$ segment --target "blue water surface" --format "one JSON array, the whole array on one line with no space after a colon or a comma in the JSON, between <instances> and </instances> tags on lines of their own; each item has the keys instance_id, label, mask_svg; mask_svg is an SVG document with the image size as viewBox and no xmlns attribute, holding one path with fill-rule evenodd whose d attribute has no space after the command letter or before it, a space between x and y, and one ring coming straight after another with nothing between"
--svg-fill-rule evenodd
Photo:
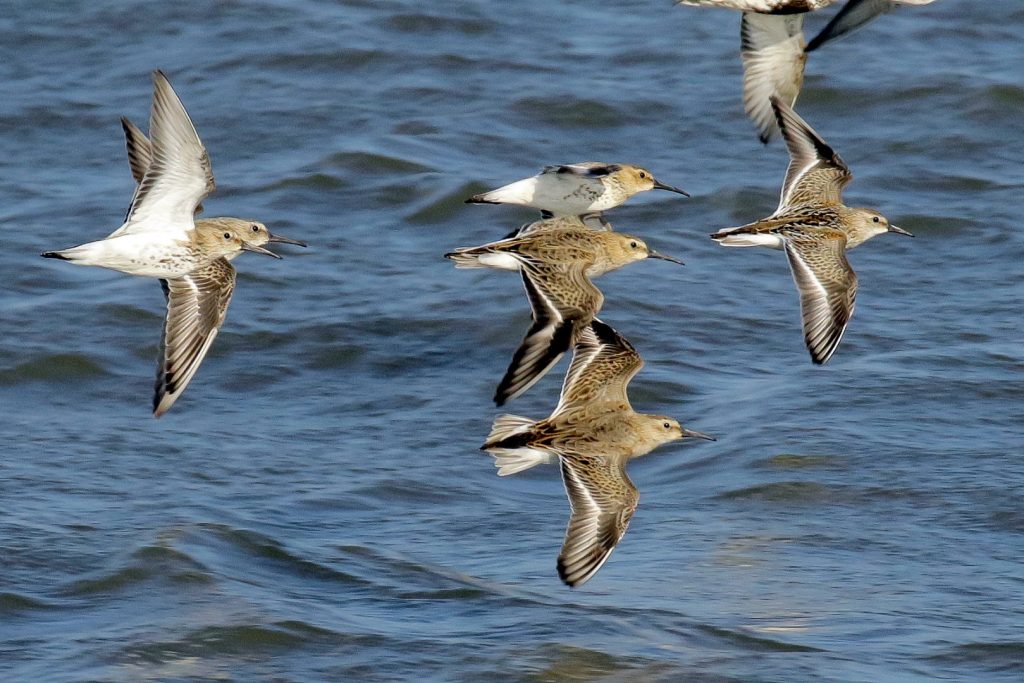
<instances>
[{"instance_id":1,"label":"blue water surface","mask_svg":"<svg viewBox=\"0 0 1024 683\"><path fill-rule=\"evenodd\" d=\"M741 110L738 13L649 0L418 3L404 0L177 3L64 0L13 4L0 16L0 227L0 313L0 672L5 680L1018 681L1024 674L1024 509L1021 201L1024 153L1024 6L1017 0L939 3L901 9L811 55L799 111L840 153L857 176L845 194L848 204L874 206L918 237L881 236L850 254L860 280L857 312L834 359L813 367L803 346L796 293L780 252L720 249L706 233L763 217L774 209L788 157L780 143L762 147ZM532 174L542 165L592 159L639 163L694 197L649 192L609 215L617 227L688 263L642 262L601 278L605 319L633 341L647 363L630 387L636 409L670 414L719 441L671 444L629 468L642 499L628 534L599 575L577 591L561 585L554 568L569 508L554 467L500 479L479 446L498 412L489 399L530 318L518 277L496 271L456 271L443 252L498 238L535 215L525 208L463 205L465 196ZM284 260L245 255L227 322L193 384L164 419L149 416L163 303L157 282L37 257L40 252L100 238L118 226L133 192L118 116L146 123L154 68L166 70L209 150L219 186L205 214L251 217L311 246L279 249ZM564 363L509 408L540 419L556 404ZM828 17L807 17L810 32Z\"/></svg>"}]
</instances>

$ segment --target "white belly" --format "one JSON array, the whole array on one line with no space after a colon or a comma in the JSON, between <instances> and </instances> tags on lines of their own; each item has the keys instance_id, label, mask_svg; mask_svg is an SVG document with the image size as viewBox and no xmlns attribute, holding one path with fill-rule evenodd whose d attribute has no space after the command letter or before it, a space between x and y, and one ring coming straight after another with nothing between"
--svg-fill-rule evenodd
<instances>
[{"instance_id":1,"label":"white belly","mask_svg":"<svg viewBox=\"0 0 1024 683\"><path fill-rule=\"evenodd\" d=\"M152 234L129 234L85 244L61 252L67 259L79 264L103 267L134 275L159 278L170 278L182 276L194 270L199 264L193 251L178 240L160 239Z\"/></svg>"}]
</instances>

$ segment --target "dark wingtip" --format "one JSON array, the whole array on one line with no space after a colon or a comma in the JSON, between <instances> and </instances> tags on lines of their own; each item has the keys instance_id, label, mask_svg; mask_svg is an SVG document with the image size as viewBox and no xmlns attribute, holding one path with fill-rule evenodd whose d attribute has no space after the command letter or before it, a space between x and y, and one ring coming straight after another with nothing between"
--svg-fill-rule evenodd
<instances>
[{"instance_id":1,"label":"dark wingtip","mask_svg":"<svg viewBox=\"0 0 1024 683\"><path fill-rule=\"evenodd\" d=\"M62 260L70 260L68 257L64 256L58 252L54 252L50 251L51 252L44 252L40 255L45 258L54 258Z\"/></svg>"},{"instance_id":2,"label":"dark wingtip","mask_svg":"<svg viewBox=\"0 0 1024 683\"><path fill-rule=\"evenodd\" d=\"M804 50L805 54L812 52L819 48L827 39L824 30L808 42Z\"/></svg>"},{"instance_id":3,"label":"dark wingtip","mask_svg":"<svg viewBox=\"0 0 1024 683\"><path fill-rule=\"evenodd\" d=\"M571 581L568 576L568 570L564 562L560 556L557 561L557 570L560 580L571 589L575 589L581 583L578 581Z\"/></svg>"},{"instance_id":4,"label":"dark wingtip","mask_svg":"<svg viewBox=\"0 0 1024 683\"><path fill-rule=\"evenodd\" d=\"M590 326L599 340L605 343L613 344L618 342L619 335L613 328L597 318L591 321Z\"/></svg>"}]
</instances>

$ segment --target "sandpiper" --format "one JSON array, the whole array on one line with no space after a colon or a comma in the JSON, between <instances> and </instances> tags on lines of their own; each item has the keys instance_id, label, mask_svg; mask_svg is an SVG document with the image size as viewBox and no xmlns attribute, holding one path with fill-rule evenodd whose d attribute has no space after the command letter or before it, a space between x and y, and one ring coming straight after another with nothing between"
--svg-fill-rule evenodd
<instances>
[{"instance_id":1,"label":"sandpiper","mask_svg":"<svg viewBox=\"0 0 1024 683\"><path fill-rule=\"evenodd\" d=\"M222 325L235 283L235 272L228 260L245 250L281 258L261 245L278 241L305 246L302 242L271 234L261 222L228 217L193 220L202 200L216 188L208 155L185 109L162 72L156 70L150 126L151 141L127 119L122 119L131 170L138 185L124 224L104 239L57 252L46 252L42 256L114 269L131 274L159 278L168 302L154 402L154 416L159 417L168 410L192 378Z\"/></svg>"},{"instance_id":2,"label":"sandpiper","mask_svg":"<svg viewBox=\"0 0 1024 683\"><path fill-rule=\"evenodd\" d=\"M466 203L516 204L540 209L544 217L585 214L604 211L619 206L635 194L654 189L661 189L689 196L684 190L659 182L648 169L626 164L611 164L599 162L583 162L574 164L546 166L539 174L469 198Z\"/></svg>"},{"instance_id":3,"label":"sandpiper","mask_svg":"<svg viewBox=\"0 0 1024 683\"><path fill-rule=\"evenodd\" d=\"M850 0L839 13L809 44L805 43L803 32L803 14L832 5L837 0L677 0L677 4L723 7L742 11L741 32L741 56L744 68L743 91L744 109L756 126L762 142L768 143L778 130L769 101L769 96L776 95L790 106L794 105L802 86L808 52L866 23L879 14L899 4L928 4L934 0Z\"/></svg>"},{"instance_id":4,"label":"sandpiper","mask_svg":"<svg viewBox=\"0 0 1024 683\"><path fill-rule=\"evenodd\" d=\"M538 421L507 414L497 418L482 448L494 456L499 476L514 474L539 464L559 462L571 510L565 538L557 563L559 577L572 588L583 584L599 570L624 535L640 496L625 470L628 461L641 456L666 443L686 437L714 440L711 436L684 428L673 418L635 412L629 402L626 385L644 364L634 347L613 329L595 318L580 333L557 407L549 417Z\"/></svg>"},{"instance_id":5,"label":"sandpiper","mask_svg":"<svg viewBox=\"0 0 1024 683\"><path fill-rule=\"evenodd\" d=\"M520 272L532 308L533 322L497 388L494 400L499 406L523 393L543 376L574 345L582 331L598 313L603 303L603 294L593 285L592 278L645 258L655 258L682 264L679 260L651 249L639 238L622 233L581 228L558 227L550 229L533 229L508 238L476 247L461 248L444 255L455 262L457 268L493 268Z\"/></svg>"},{"instance_id":6,"label":"sandpiper","mask_svg":"<svg viewBox=\"0 0 1024 683\"><path fill-rule=\"evenodd\" d=\"M854 310L858 279L846 259L846 251L882 233L889 232L912 236L909 232L890 224L884 216L872 209L846 207L842 202L842 191L853 177L846 164L818 134L784 102L773 95L770 100L789 151L790 160L778 208L771 216L744 226L720 230L710 236L724 246L737 247L765 246L785 251L800 295L805 341L814 364L824 364L836 350Z\"/></svg>"}]
</instances>

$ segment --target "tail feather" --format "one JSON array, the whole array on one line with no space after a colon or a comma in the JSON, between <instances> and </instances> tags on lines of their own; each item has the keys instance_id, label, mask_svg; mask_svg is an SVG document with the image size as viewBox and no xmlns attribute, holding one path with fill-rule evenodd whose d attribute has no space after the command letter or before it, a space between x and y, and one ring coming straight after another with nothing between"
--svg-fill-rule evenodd
<instances>
[{"instance_id":1,"label":"tail feather","mask_svg":"<svg viewBox=\"0 0 1024 683\"><path fill-rule=\"evenodd\" d=\"M494 463L498 471L498 476L506 476L520 472L540 464L548 464L554 462L555 456L549 452L537 449L529 448L506 449L502 448L493 448L488 451L495 459Z\"/></svg>"},{"instance_id":2,"label":"tail feather","mask_svg":"<svg viewBox=\"0 0 1024 683\"><path fill-rule=\"evenodd\" d=\"M495 446L511 446L511 444L501 443L510 437L527 433L536 421L530 418L508 414L502 414L495 419L490 432L482 448L486 449Z\"/></svg>"},{"instance_id":3,"label":"tail feather","mask_svg":"<svg viewBox=\"0 0 1024 683\"><path fill-rule=\"evenodd\" d=\"M533 431L536 421L530 418L508 414L503 414L496 418L486 441L481 448L487 451L494 457L499 476L505 476L519 472L537 465L552 462L554 456L549 452L528 446L534 436Z\"/></svg>"},{"instance_id":4,"label":"tail feather","mask_svg":"<svg viewBox=\"0 0 1024 683\"><path fill-rule=\"evenodd\" d=\"M531 177L503 186L491 191L474 195L465 201L468 203L479 203L500 204L504 203L524 205L530 206L534 198L537 182L536 178Z\"/></svg>"},{"instance_id":5,"label":"tail feather","mask_svg":"<svg viewBox=\"0 0 1024 683\"><path fill-rule=\"evenodd\" d=\"M444 257L453 261L456 268L482 268L487 267L479 261L479 253L461 249L444 254Z\"/></svg>"},{"instance_id":6,"label":"tail feather","mask_svg":"<svg viewBox=\"0 0 1024 683\"><path fill-rule=\"evenodd\" d=\"M455 267L459 269L478 268L491 268L503 270L518 271L521 266L520 261L514 256L498 248L492 248L489 244L480 247L462 248L445 254L445 257L455 262Z\"/></svg>"},{"instance_id":7,"label":"tail feather","mask_svg":"<svg viewBox=\"0 0 1024 683\"><path fill-rule=\"evenodd\" d=\"M731 228L726 228L710 234L711 238L723 246L732 247L748 247L761 246L777 248L781 245L781 239L776 235L758 231L752 231L746 226Z\"/></svg>"}]
</instances>

